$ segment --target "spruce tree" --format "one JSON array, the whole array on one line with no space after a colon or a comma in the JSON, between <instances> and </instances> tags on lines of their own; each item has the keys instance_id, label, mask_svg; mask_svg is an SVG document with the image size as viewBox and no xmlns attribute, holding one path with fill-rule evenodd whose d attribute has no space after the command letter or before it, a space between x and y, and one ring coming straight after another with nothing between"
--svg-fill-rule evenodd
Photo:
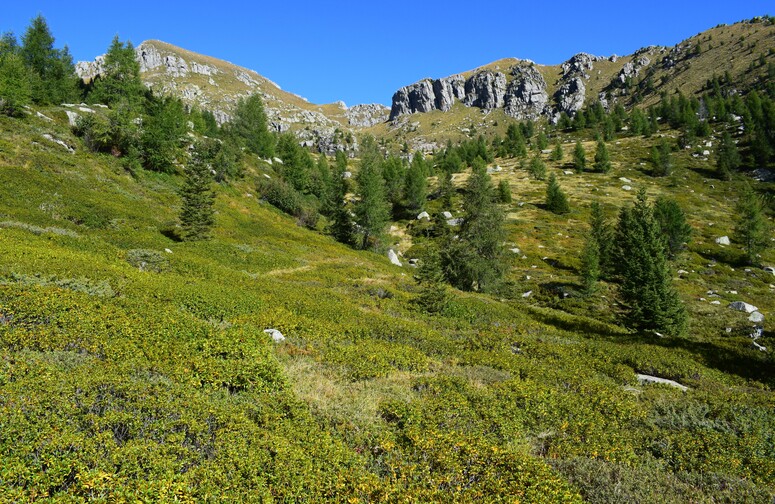
<instances>
[{"instance_id":1,"label":"spruce tree","mask_svg":"<svg viewBox=\"0 0 775 504\"><path fill-rule=\"evenodd\" d=\"M590 227L590 238L596 243L598 251L598 260L601 276L610 279L614 272L613 256L614 244L614 231L612 227L606 219L599 203L596 201L591 204Z\"/></svg>"},{"instance_id":2,"label":"spruce tree","mask_svg":"<svg viewBox=\"0 0 775 504\"><path fill-rule=\"evenodd\" d=\"M621 283L620 292L623 301L628 310L625 320L628 326L640 331L651 330L677 336L684 332L686 325L686 312L672 283L672 277L665 254L665 246L659 225L653 215L653 210L647 201L645 190L642 189L638 194L636 203L632 208L626 207L621 210L616 231L616 250L615 257L617 269Z\"/></svg>"},{"instance_id":3,"label":"spruce tree","mask_svg":"<svg viewBox=\"0 0 775 504\"><path fill-rule=\"evenodd\" d=\"M197 144L191 158L184 171L185 180L180 192L182 203L180 218L181 225L183 229L183 238L188 241L204 240L209 238L214 221L214 203L215 195L211 188L212 180L210 161L213 157L213 145L208 141Z\"/></svg>"},{"instance_id":4,"label":"spruce tree","mask_svg":"<svg viewBox=\"0 0 775 504\"><path fill-rule=\"evenodd\" d=\"M583 172L586 168L586 157L584 148L581 142L577 142L574 149L574 157L573 155L574 163L574 167L577 173Z\"/></svg>"},{"instance_id":5,"label":"spruce tree","mask_svg":"<svg viewBox=\"0 0 775 504\"><path fill-rule=\"evenodd\" d=\"M653 167L652 172L654 176L662 177L672 174L673 164L671 149L668 143L663 138L659 144L653 147L651 151L651 159Z\"/></svg>"},{"instance_id":6,"label":"spruce tree","mask_svg":"<svg viewBox=\"0 0 775 504\"><path fill-rule=\"evenodd\" d=\"M736 205L737 220L735 226L734 233L735 239L743 245L745 259L748 264L755 265L758 261L758 255L769 246L769 227L765 218L762 201L750 186L746 186Z\"/></svg>"},{"instance_id":7,"label":"spruce tree","mask_svg":"<svg viewBox=\"0 0 775 504\"><path fill-rule=\"evenodd\" d=\"M596 289L598 281L601 275L600 252L600 245L591 233L587 237L581 258L581 275L583 290L586 295L591 295Z\"/></svg>"},{"instance_id":8,"label":"spruce tree","mask_svg":"<svg viewBox=\"0 0 775 504\"><path fill-rule=\"evenodd\" d=\"M499 181L497 188L498 196L498 201L501 203L512 203L512 194L510 186L507 180L503 179Z\"/></svg>"},{"instance_id":9,"label":"spruce tree","mask_svg":"<svg viewBox=\"0 0 775 504\"><path fill-rule=\"evenodd\" d=\"M560 187L553 172L549 178L547 185L546 199L545 203L546 209L556 214L565 214L569 212L570 208L568 202L567 197Z\"/></svg>"},{"instance_id":10,"label":"spruce tree","mask_svg":"<svg viewBox=\"0 0 775 504\"><path fill-rule=\"evenodd\" d=\"M486 163L480 158L475 158L472 168L472 174L467 183L463 205L465 212L458 237L448 236L442 254L442 259L447 277L453 285L464 290L488 291L493 289L501 279L505 269L503 260L504 254L503 242L505 237L503 226L503 213L495 202L496 193L490 178L486 171Z\"/></svg>"},{"instance_id":11,"label":"spruce tree","mask_svg":"<svg viewBox=\"0 0 775 504\"><path fill-rule=\"evenodd\" d=\"M67 47L60 49L54 49L54 38L45 19L39 14L32 21L22 38L22 44L20 48L20 54L31 73L31 87L32 99L37 103L60 103L74 100L77 94L77 81L71 55Z\"/></svg>"},{"instance_id":12,"label":"spruce tree","mask_svg":"<svg viewBox=\"0 0 775 504\"><path fill-rule=\"evenodd\" d=\"M331 222L329 227L331 235L338 241L347 245L352 245L354 236L354 228L352 216L347 204L346 197L349 189L347 180L344 176L347 166L347 161L344 153L338 151L336 155L336 163L335 168L328 191L328 199L324 207L324 213L329 216Z\"/></svg>"},{"instance_id":13,"label":"spruce tree","mask_svg":"<svg viewBox=\"0 0 775 504\"><path fill-rule=\"evenodd\" d=\"M546 167L542 159L537 154L531 159L528 170L535 180L544 180L546 175Z\"/></svg>"},{"instance_id":14,"label":"spruce tree","mask_svg":"<svg viewBox=\"0 0 775 504\"><path fill-rule=\"evenodd\" d=\"M552 151L550 158L553 161L557 162L562 160L563 156L563 149L561 143L557 141Z\"/></svg>"},{"instance_id":15,"label":"spruce tree","mask_svg":"<svg viewBox=\"0 0 775 504\"><path fill-rule=\"evenodd\" d=\"M387 198L384 180L382 174L382 159L377 145L372 136L364 139L361 146L361 159L360 168L356 180L358 185L357 192L358 200L355 206L356 222L360 228L361 238L359 246L363 249L371 248L378 249L379 242L390 216L390 205Z\"/></svg>"},{"instance_id":16,"label":"spruce tree","mask_svg":"<svg viewBox=\"0 0 775 504\"><path fill-rule=\"evenodd\" d=\"M611 169L611 163L609 157L608 151L605 142L602 140L600 140L597 145L594 161L594 167L595 171L602 173L608 173Z\"/></svg>"},{"instance_id":17,"label":"spruce tree","mask_svg":"<svg viewBox=\"0 0 775 504\"><path fill-rule=\"evenodd\" d=\"M447 305L449 300L449 296L438 250L432 246L425 254L421 260L415 278L420 288L420 292L415 299L416 304L427 313L438 313L443 312Z\"/></svg>"},{"instance_id":18,"label":"spruce tree","mask_svg":"<svg viewBox=\"0 0 775 504\"><path fill-rule=\"evenodd\" d=\"M401 206L404 195L405 182L407 177L405 163L401 158L391 155L383 163L383 167L382 171L387 197L392 206L393 214L397 214Z\"/></svg>"},{"instance_id":19,"label":"spruce tree","mask_svg":"<svg viewBox=\"0 0 775 504\"><path fill-rule=\"evenodd\" d=\"M17 54L13 52L0 55L0 113L11 116L21 116L24 112L24 107L30 103L32 94L30 83L30 78L29 71L23 62L22 58Z\"/></svg>"},{"instance_id":20,"label":"spruce tree","mask_svg":"<svg viewBox=\"0 0 775 504\"><path fill-rule=\"evenodd\" d=\"M691 234L691 228L687 222L684 212L675 200L665 197L659 197L654 204L654 216L658 223L666 245L666 254L669 259L674 259L683 248L685 243L689 241Z\"/></svg>"},{"instance_id":21,"label":"spruce tree","mask_svg":"<svg viewBox=\"0 0 775 504\"><path fill-rule=\"evenodd\" d=\"M270 158L274 155L275 139L268 129L268 121L261 98L257 93L240 100L234 112L233 120L230 124L229 131L242 141L243 145L250 151L263 158Z\"/></svg>"},{"instance_id":22,"label":"spruce tree","mask_svg":"<svg viewBox=\"0 0 775 504\"><path fill-rule=\"evenodd\" d=\"M182 152L181 143L186 132L186 115L182 104L179 100L171 98L158 98L149 103L148 114L144 119L141 140L145 168L159 172L172 173L175 169L175 163Z\"/></svg>"},{"instance_id":23,"label":"spruce tree","mask_svg":"<svg viewBox=\"0 0 775 504\"><path fill-rule=\"evenodd\" d=\"M111 106L123 102L127 103L130 109L137 110L142 103L144 99L146 89L140 78L140 66L136 59L134 47L131 42L122 43L116 35L110 45L104 59L103 72L97 77L89 94L89 100L93 103L103 103Z\"/></svg>"},{"instance_id":24,"label":"spruce tree","mask_svg":"<svg viewBox=\"0 0 775 504\"><path fill-rule=\"evenodd\" d=\"M424 208L427 195L427 181L425 173L425 165L421 153L416 153L406 173L406 178L404 187L406 207L409 211L414 213L422 211Z\"/></svg>"},{"instance_id":25,"label":"spruce tree","mask_svg":"<svg viewBox=\"0 0 775 504\"><path fill-rule=\"evenodd\" d=\"M737 146L729 133L725 131L722 137L717 153L717 159L716 163L718 176L723 180L730 180L732 172L740 166L741 161Z\"/></svg>"}]
</instances>

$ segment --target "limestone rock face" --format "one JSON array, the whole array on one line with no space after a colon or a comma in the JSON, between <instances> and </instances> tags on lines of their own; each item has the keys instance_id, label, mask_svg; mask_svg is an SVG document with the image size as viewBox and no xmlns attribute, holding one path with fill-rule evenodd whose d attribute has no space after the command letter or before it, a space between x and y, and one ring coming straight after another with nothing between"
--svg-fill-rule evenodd
<instances>
[{"instance_id":1,"label":"limestone rock face","mask_svg":"<svg viewBox=\"0 0 775 504\"><path fill-rule=\"evenodd\" d=\"M586 87L581 77L575 77L565 82L555 93L555 99L558 111L565 112L569 115L573 115L584 106Z\"/></svg>"},{"instance_id":2,"label":"limestone rock face","mask_svg":"<svg viewBox=\"0 0 775 504\"><path fill-rule=\"evenodd\" d=\"M369 127L388 121L389 109L381 104L363 104L354 106L345 110L345 115L350 125L358 127Z\"/></svg>"},{"instance_id":3,"label":"limestone rock face","mask_svg":"<svg viewBox=\"0 0 775 504\"><path fill-rule=\"evenodd\" d=\"M505 113L519 120L529 119L535 120L546 111L549 98L546 91L547 85L542 75L532 66L515 66L512 70L513 79L508 86L505 98Z\"/></svg>"},{"instance_id":4,"label":"limestone rock face","mask_svg":"<svg viewBox=\"0 0 775 504\"><path fill-rule=\"evenodd\" d=\"M575 55L569 60L562 64L563 76L565 77L582 76L588 80L590 74L586 73L594 68L594 63L603 59L603 58L582 52Z\"/></svg>"},{"instance_id":5,"label":"limestone rock face","mask_svg":"<svg viewBox=\"0 0 775 504\"><path fill-rule=\"evenodd\" d=\"M435 108L444 111L449 111L456 99L460 101L465 100L465 79L460 75L457 75L433 81L433 90L435 98Z\"/></svg>"},{"instance_id":6,"label":"limestone rock face","mask_svg":"<svg viewBox=\"0 0 775 504\"><path fill-rule=\"evenodd\" d=\"M473 106L487 110L497 108L503 108L505 103L506 87L506 76L500 72L483 71L476 74L465 83L465 104L469 106Z\"/></svg>"}]
</instances>

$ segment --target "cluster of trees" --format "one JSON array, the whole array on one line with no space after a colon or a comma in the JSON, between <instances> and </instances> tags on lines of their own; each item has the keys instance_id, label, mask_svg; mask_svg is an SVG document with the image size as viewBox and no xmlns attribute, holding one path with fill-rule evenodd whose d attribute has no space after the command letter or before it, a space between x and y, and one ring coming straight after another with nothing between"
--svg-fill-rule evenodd
<instances>
[{"instance_id":1,"label":"cluster of trees","mask_svg":"<svg viewBox=\"0 0 775 504\"><path fill-rule=\"evenodd\" d=\"M635 204L621 209L615 227L605 219L599 203L593 203L590 221L590 230L582 254L581 278L585 291L589 294L595 291L598 278L619 282L621 299L627 308L626 323L632 328L643 331L655 331L677 336L684 332L687 318L685 310L672 283L669 259L675 257L689 239L691 230L686 222L684 213L673 199L659 198L653 206L647 200L645 189L638 193Z\"/></svg>"},{"instance_id":2,"label":"cluster of trees","mask_svg":"<svg viewBox=\"0 0 775 504\"><path fill-rule=\"evenodd\" d=\"M71 54L66 46L59 49L54 47L55 40L44 18L40 15L34 18L19 42L13 33L4 33L0 39L0 112L12 116L22 115L24 106L34 103L43 105L67 102L77 99L80 93Z\"/></svg>"}]
</instances>

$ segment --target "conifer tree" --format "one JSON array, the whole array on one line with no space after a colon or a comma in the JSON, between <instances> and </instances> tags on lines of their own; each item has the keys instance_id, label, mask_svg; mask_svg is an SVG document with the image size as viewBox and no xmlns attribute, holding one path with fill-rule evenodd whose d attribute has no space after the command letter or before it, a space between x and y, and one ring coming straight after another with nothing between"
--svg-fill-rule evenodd
<instances>
[{"instance_id":1,"label":"conifer tree","mask_svg":"<svg viewBox=\"0 0 775 504\"><path fill-rule=\"evenodd\" d=\"M594 241L597 246L598 256L598 262L600 269L600 275L606 278L611 278L614 272L613 262L614 232L612 227L606 219L599 203L596 201L591 204L590 227L590 239Z\"/></svg>"},{"instance_id":2,"label":"conifer tree","mask_svg":"<svg viewBox=\"0 0 775 504\"><path fill-rule=\"evenodd\" d=\"M600 253L600 248L599 244L592 234L588 234L581 258L581 275L583 290L586 295L591 295L596 289L597 283L601 274Z\"/></svg>"},{"instance_id":3,"label":"conifer tree","mask_svg":"<svg viewBox=\"0 0 775 504\"><path fill-rule=\"evenodd\" d=\"M404 186L406 206L409 211L414 212L422 211L425 205L427 194L427 182L425 174L425 165L421 153L416 153L406 173L406 180Z\"/></svg>"},{"instance_id":4,"label":"conifer tree","mask_svg":"<svg viewBox=\"0 0 775 504\"><path fill-rule=\"evenodd\" d=\"M256 93L239 101L235 110L233 119L230 125L229 131L240 139L246 148L255 154L264 158L270 158L274 155L275 139L268 129L268 122L261 97Z\"/></svg>"},{"instance_id":5,"label":"conifer tree","mask_svg":"<svg viewBox=\"0 0 775 504\"><path fill-rule=\"evenodd\" d=\"M674 259L683 248L685 243L689 241L691 234L691 228L687 222L684 212L675 200L661 196L656 201L654 205L654 216L659 226L666 245L666 254L669 259Z\"/></svg>"},{"instance_id":6,"label":"conifer tree","mask_svg":"<svg viewBox=\"0 0 775 504\"><path fill-rule=\"evenodd\" d=\"M582 142L577 142L574 149L574 167L577 173L583 172L586 168L586 158L585 151L581 143Z\"/></svg>"},{"instance_id":7,"label":"conifer tree","mask_svg":"<svg viewBox=\"0 0 775 504\"><path fill-rule=\"evenodd\" d=\"M672 277L665 254L665 246L658 223L653 215L653 211L647 200L645 190L641 189L634 207L621 209L616 231L616 250L615 257L617 269L621 282L620 293L624 303L628 308L626 323L631 327L638 330L651 330L677 336L684 332L686 325L686 312L672 283Z\"/></svg>"},{"instance_id":8,"label":"conifer tree","mask_svg":"<svg viewBox=\"0 0 775 504\"><path fill-rule=\"evenodd\" d=\"M464 290L489 291L497 285L501 278L505 269L503 261L503 242L505 235L503 227L503 214L495 202L495 189L486 170L486 163L480 158L476 158L472 167L472 174L467 183L463 205L465 213L458 237L449 236L442 252L442 259L447 277L453 285Z\"/></svg>"},{"instance_id":9,"label":"conifer tree","mask_svg":"<svg viewBox=\"0 0 775 504\"><path fill-rule=\"evenodd\" d=\"M42 103L60 103L74 100L77 94L77 82L72 59L69 50L66 46L59 50L54 48L54 38L45 19L39 14L32 21L22 38L22 44L20 48L20 54L31 73L31 89L33 102Z\"/></svg>"},{"instance_id":10,"label":"conifer tree","mask_svg":"<svg viewBox=\"0 0 775 504\"><path fill-rule=\"evenodd\" d=\"M564 153L563 154L563 149L561 143L557 140L553 149L550 157L552 161L553 161L557 162L562 160Z\"/></svg>"},{"instance_id":11,"label":"conifer tree","mask_svg":"<svg viewBox=\"0 0 775 504\"><path fill-rule=\"evenodd\" d=\"M543 161L538 154L531 159L528 170L535 180L544 180L546 175L546 167Z\"/></svg>"},{"instance_id":12,"label":"conifer tree","mask_svg":"<svg viewBox=\"0 0 775 504\"><path fill-rule=\"evenodd\" d=\"M556 214L565 214L571 210L568 203L567 197L560 187L553 172L549 178L547 185L546 199L545 203L547 210L548 210Z\"/></svg>"},{"instance_id":13,"label":"conifer tree","mask_svg":"<svg viewBox=\"0 0 775 504\"><path fill-rule=\"evenodd\" d=\"M428 313L438 313L443 312L447 305L449 300L449 295L447 287L439 253L435 247L430 248L421 260L415 278L420 288L419 294L415 299L416 304L424 311Z\"/></svg>"},{"instance_id":14,"label":"conifer tree","mask_svg":"<svg viewBox=\"0 0 775 504\"><path fill-rule=\"evenodd\" d=\"M211 188L212 180L210 161L213 157L214 146L208 141L197 144L190 160L185 169L185 180L180 192L182 203L180 218L181 225L183 229L183 238L188 241L204 240L209 238L211 229L214 223L214 203L215 195Z\"/></svg>"},{"instance_id":15,"label":"conifer tree","mask_svg":"<svg viewBox=\"0 0 775 504\"><path fill-rule=\"evenodd\" d=\"M170 173L175 170L175 162L181 153L181 142L186 132L186 116L182 103L178 100L170 98L159 98L150 102L148 115L144 118L141 142L145 164L148 169L161 172Z\"/></svg>"},{"instance_id":16,"label":"conifer tree","mask_svg":"<svg viewBox=\"0 0 775 504\"><path fill-rule=\"evenodd\" d=\"M104 60L103 71L94 82L88 99L93 103L102 103L112 106L122 102L127 103L130 109L135 110L141 105L144 98L146 89L140 78L140 66L135 57L135 49L131 42L122 43L116 35L112 41Z\"/></svg>"},{"instance_id":17,"label":"conifer tree","mask_svg":"<svg viewBox=\"0 0 775 504\"><path fill-rule=\"evenodd\" d=\"M363 249L372 248L378 248L379 240L390 217L390 206L387 200L385 186L382 174L382 159L377 145L372 136L364 139L361 146L361 161L357 179L358 187L357 191L358 201L355 206L356 222L360 228L361 238L359 246Z\"/></svg>"},{"instance_id":18,"label":"conifer tree","mask_svg":"<svg viewBox=\"0 0 775 504\"><path fill-rule=\"evenodd\" d=\"M737 146L729 133L725 131L722 137L717 153L717 159L716 163L718 176L723 180L730 180L732 172L740 166L741 161Z\"/></svg>"},{"instance_id":19,"label":"conifer tree","mask_svg":"<svg viewBox=\"0 0 775 504\"><path fill-rule=\"evenodd\" d=\"M669 175L672 173L673 165L672 156L670 147L666 141L662 139L659 144L653 147L651 151L651 159L653 167L652 173L656 176L660 177Z\"/></svg>"},{"instance_id":20,"label":"conifer tree","mask_svg":"<svg viewBox=\"0 0 775 504\"><path fill-rule=\"evenodd\" d=\"M321 201L325 202L328 198L327 192L329 187L331 187L331 173L329 164L325 153L321 153L318 158L315 164L315 169L311 176L310 184L311 192Z\"/></svg>"},{"instance_id":21,"label":"conifer tree","mask_svg":"<svg viewBox=\"0 0 775 504\"><path fill-rule=\"evenodd\" d=\"M501 203L512 203L512 195L510 186L507 180L503 179L499 181L497 188L498 196L498 201Z\"/></svg>"},{"instance_id":22,"label":"conifer tree","mask_svg":"<svg viewBox=\"0 0 775 504\"><path fill-rule=\"evenodd\" d=\"M347 204L346 197L348 190L348 181L344 176L347 166L347 161L343 152L338 151L336 155L336 163L334 172L331 178L331 184L328 193L328 200L324 207L324 213L330 217L331 221L330 228L330 232L335 239L341 243L352 245L353 241L354 228L352 216Z\"/></svg>"},{"instance_id":23,"label":"conifer tree","mask_svg":"<svg viewBox=\"0 0 775 504\"><path fill-rule=\"evenodd\" d=\"M29 72L22 59L19 55L14 52L10 52L0 55L0 113L11 116L18 116L23 115L24 106L30 103L32 94L30 86L30 77Z\"/></svg>"},{"instance_id":24,"label":"conifer tree","mask_svg":"<svg viewBox=\"0 0 775 504\"><path fill-rule=\"evenodd\" d=\"M743 244L745 258L748 264L755 265L759 254L769 246L769 227L765 218L762 201L750 186L746 186L738 201L736 208L737 220L734 231L736 240Z\"/></svg>"},{"instance_id":25,"label":"conifer tree","mask_svg":"<svg viewBox=\"0 0 775 504\"><path fill-rule=\"evenodd\" d=\"M404 162L401 158L390 155L383 163L382 173L384 178L387 197L392 206L393 213L396 214L401 206L404 196L404 192L406 177L406 170Z\"/></svg>"},{"instance_id":26,"label":"conifer tree","mask_svg":"<svg viewBox=\"0 0 775 504\"><path fill-rule=\"evenodd\" d=\"M609 157L608 151L605 142L602 140L600 140L597 145L594 162L594 167L595 171L602 173L608 173L611 169L611 163Z\"/></svg>"}]
</instances>

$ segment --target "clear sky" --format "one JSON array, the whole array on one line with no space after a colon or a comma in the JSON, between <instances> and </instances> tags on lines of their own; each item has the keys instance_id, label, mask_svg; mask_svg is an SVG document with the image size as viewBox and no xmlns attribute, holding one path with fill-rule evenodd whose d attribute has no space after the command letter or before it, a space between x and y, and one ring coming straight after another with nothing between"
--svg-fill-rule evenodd
<instances>
[{"instance_id":1,"label":"clear sky","mask_svg":"<svg viewBox=\"0 0 775 504\"><path fill-rule=\"evenodd\" d=\"M76 60L89 60L105 52L114 34L137 45L146 39L157 39L255 70L287 90L320 104L343 100L349 105L375 102L389 105L394 90L425 77L441 77L465 71L508 56L529 59L541 64L558 64L580 51L601 55L629 54L646 45L671 45L721 23L731 23L759 15L774 14L774 0L733 0L559 1L534 0L529 2L496 0L379 2L373 0L237 2L226 0L204 1L108 2L17 1L5 0L0 8L0 32L13 31L20 38L30 21L38 12L46 18L59 46L67 44Z\"/></svg>"}]
</instances>

